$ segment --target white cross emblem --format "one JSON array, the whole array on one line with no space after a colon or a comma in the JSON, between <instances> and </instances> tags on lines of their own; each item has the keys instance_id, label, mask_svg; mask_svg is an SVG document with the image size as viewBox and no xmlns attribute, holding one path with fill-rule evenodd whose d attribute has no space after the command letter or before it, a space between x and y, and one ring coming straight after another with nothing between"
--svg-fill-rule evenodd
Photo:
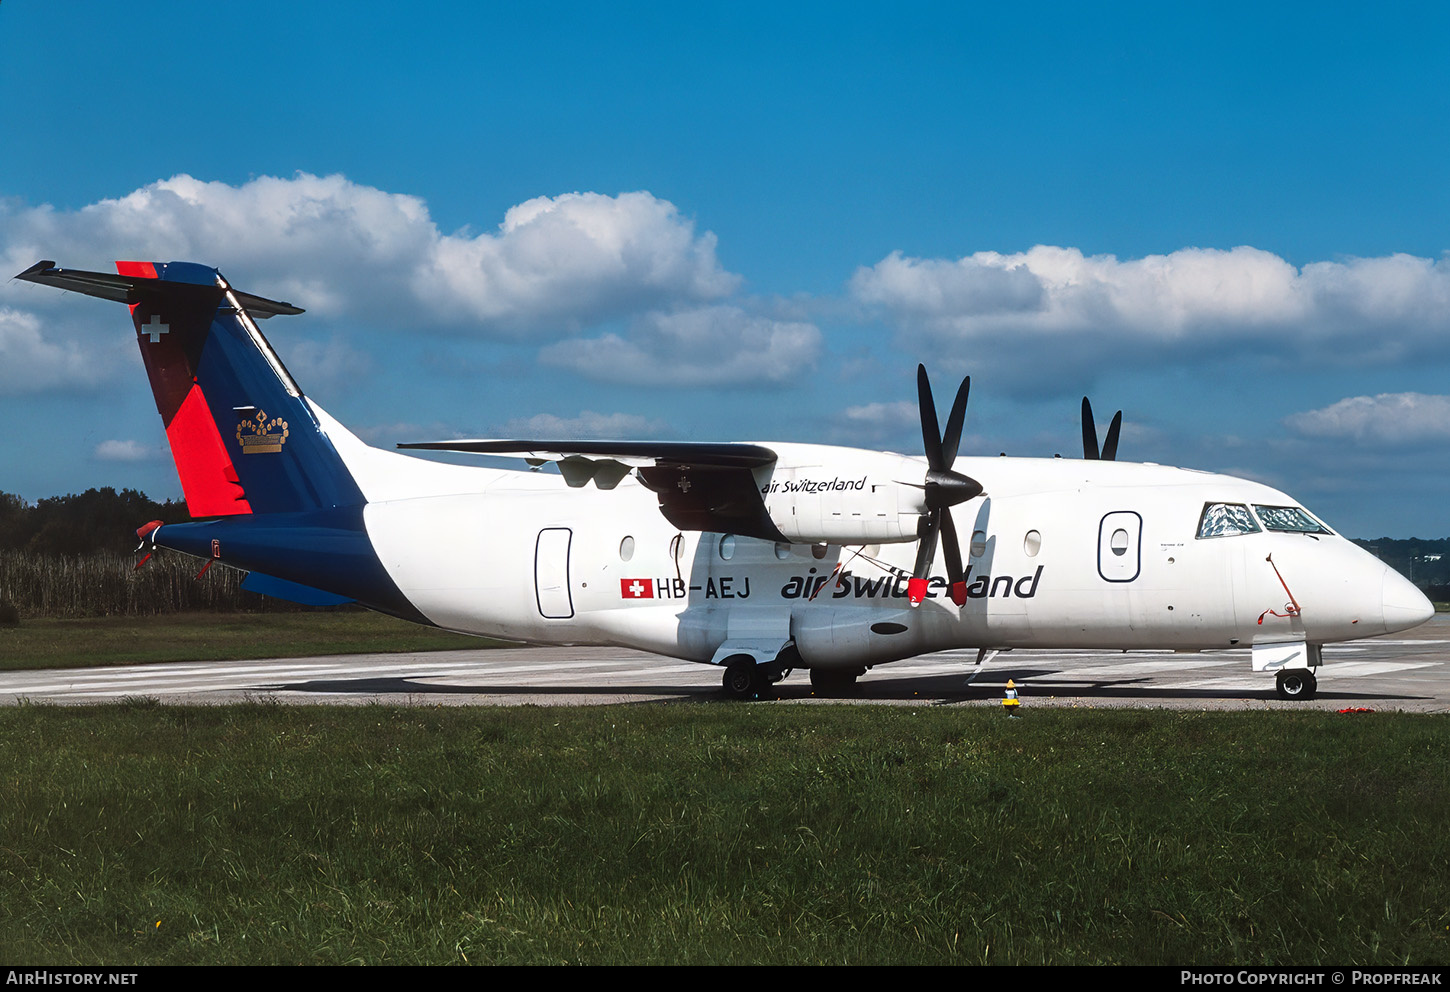
<instances>
[{"instance_id":1,"label":"white cross emblem","mask_svg":"<svg viewBox=\"0 0 1450 992\"><path fill-rule=\"evenodd\" d=\"M635 580L629 588L632 595L639 598L643 592L643 585L639 580Z\"/></svg>"},{"instance_id":2,"label":"white cross emblem","mask_svg":"<svg viewBox=\"0 0 1450 992\"><path fill-rule=\"evenodd\" d=\"M161 322L159 315L153 314L147 324L140 326L141 333L150 335L150 343L159 343L162 334L169 333L169 325Z\"/></svg>"}]
</instances>

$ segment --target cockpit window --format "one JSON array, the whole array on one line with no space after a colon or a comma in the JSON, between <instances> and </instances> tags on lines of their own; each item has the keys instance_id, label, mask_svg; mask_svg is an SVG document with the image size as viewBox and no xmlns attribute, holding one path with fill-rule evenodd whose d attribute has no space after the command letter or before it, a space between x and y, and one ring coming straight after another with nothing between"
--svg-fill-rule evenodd
<instances>
[{"instance_id":1,"label":"cockpit window","mask_svg":"<svg viewBox=\"0 0 1450 992\"><path fill-rule=\"evenodd\" d=\"M1223 503L1207 503L1204 507L1197 535L1199 539L1232 536L1259 532L1260 528L1245 504Z\"/></svg>"},{"instance_id":2,"label":"cockpit window","mask_svg":"<svg viewBox=\"0 0 1450 992\"><path fill-rule=\"evenodd\" d=\"M1298 507L1276 506L1267 506L1255 504L1254 509L1266 530L1273 532L1330 533L1327 529L1304 510Z\"/></svg>"}]
</instances>

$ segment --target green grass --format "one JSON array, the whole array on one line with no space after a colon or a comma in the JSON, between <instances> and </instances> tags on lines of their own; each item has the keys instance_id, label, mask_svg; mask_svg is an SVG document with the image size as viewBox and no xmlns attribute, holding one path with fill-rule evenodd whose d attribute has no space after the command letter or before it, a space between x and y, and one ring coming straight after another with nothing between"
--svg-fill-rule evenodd
<instances>
[{"instance_id":1,"label":"green grass","mask_svg":"<svg viewBox=\"0 0 1450 992\"><path fill-rule=\"evenodd\" d=\"M325 612L241 613L184 613L139 617L105 617L78 619L25 619L17 627L0 627L0 670L134 664L173 661L206 661L308 656L318 654L439 650L496 646L502 642L451 633L362 610L341 610Z\"/></svg>"},{"instance_id":2,"label":"green grass","mask_svg":"<svg viewBox=\"0 0 1450 992\"><path fill-rule=\"evenodd\" d=\"M111 707L18 707L0 713L0 959L41 963L1051 963L1426 964L1450 959L1450 749L1443 718L1392 714L1035 711L1019 721L981 710L753 705L474 709L168 707L138 702Z\"/></svg>"}]
</instances>

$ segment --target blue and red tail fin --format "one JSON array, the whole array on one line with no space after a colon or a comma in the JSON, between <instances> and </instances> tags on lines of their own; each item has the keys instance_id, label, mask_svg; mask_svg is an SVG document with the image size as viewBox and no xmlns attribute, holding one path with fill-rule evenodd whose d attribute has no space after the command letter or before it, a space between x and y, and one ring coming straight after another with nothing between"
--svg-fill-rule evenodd
<instances>
[{"instance_id":1,"label":"blue and red tail fin","mask_svg":"<svg viewBox=\"0 0 1450 992\"><path fill-rule=\"evenodd\" d=\"M257 319L303 312L298 308L235 291L215 268L192 263L117 262L118 275L56 268L52 262L42 262L16 277L128 303L159 414L162 418L190 513L195 517L298 511L363 504L361 491L294 380L258 328Z\"/></svg>"}]
</instances>

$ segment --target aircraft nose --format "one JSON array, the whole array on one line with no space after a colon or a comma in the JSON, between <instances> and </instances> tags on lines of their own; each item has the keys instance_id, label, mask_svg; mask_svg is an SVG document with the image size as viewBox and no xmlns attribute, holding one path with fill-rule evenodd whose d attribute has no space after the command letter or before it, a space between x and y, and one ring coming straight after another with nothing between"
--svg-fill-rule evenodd
<instances>
[{"instance_id":1,"label":"aircraft nose","mask_svg":"<svg viewBox=\"0 0 1450 992\"><path fill-rule=\"evenodd\" d=\"M1396 571L1386 567L1382 586L1382 610L1387 632L1394 632L1409 629L1426 621L1434 615L1434 606L1420 590Z\"/></svg>"}]
</instances>

